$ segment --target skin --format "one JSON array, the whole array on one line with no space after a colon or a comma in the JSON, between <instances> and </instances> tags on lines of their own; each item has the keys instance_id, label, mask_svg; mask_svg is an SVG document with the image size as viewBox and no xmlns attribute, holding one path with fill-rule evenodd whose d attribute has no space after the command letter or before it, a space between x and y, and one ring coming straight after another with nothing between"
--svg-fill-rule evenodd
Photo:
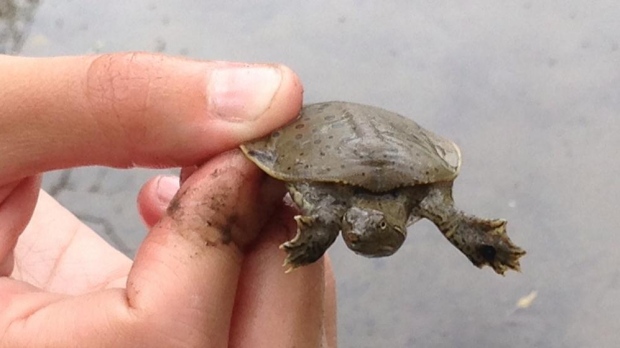
<instances>
[{"instance_id":1,"label":"skin","mask_svg":"<svg viewBox=\"0 0 620 348\"><path fill-rule=\"evenodd\" d=\"M292 198L299 208L302 214L295 217L297 224L297 235L280 247L288 253L284 264L292 269L310 264L318 260L333 243L341 230L347 246L356 253L368 257L381 257L391 255L399 249L406 237L406 226L413 205L412 196L389 193L385 194L375 194L361 190L349 185L325 183L294 182L287 185Z\"/></svg>"},{"instance_id":2,"label":"skin","mask_svg":"<svg viewBox=\"0 0 620 348\"><path fill-rule=\"evenodd\" d=\"M312 263L321 257L342 231L347 246L356 253L369 257L389 256L398 250L405 240L407 227L423 217L432 221L450 242L462 252L477 267L488 265L500 275L509 269L520 271L519 259L526 252L512 243L506 232L506 221L497 219L483 219L463 213L455 208L452 196L452 185L461 165L460 149L454 143L422 128L414 122L392 112L372 106L343 102L326 102L304 106L298 118L269 136L243 145L241 150L263 170L288 184L289 192L302 213L295 217L298 224L296 237L281 246L288 254L284 265L294 268Z\"/></svg>"},{"instance_id":3,"label":"skin","mask_svg":"<svg viewBox=\"0 0 620 348\"><path fill-rule=\"evenodd\" d=\"M293 201L302 213L294 217L297 224L297 232L294 238L279 247L287 253L283 266L288 267L287 272L299 267L311 264L321 258L326 251L336 239L341 229L341 217L348 208L348 199L351 195L350 187L318 184L301 182L297 183L289 183L287 187Z\"/></svg>"},{"instance_id":4,"label":"skin","mask_svg":"<svg viewBox=\"0 0 620 348\"><path fill-rule=\"evenodd\" d=\"M383 257L392 255L401 247L405 240L407 233L407 227L412 207L415 202L415 197L404 194L396 193L375 194L358 192L354 197L352 207L343 215L342 230L343 238L347 246L356 253L368 257Z\"/></svg>"},{"instance_id":5,"label":"skin","mask_svg":"<svg viewBox=\"0 0 620 348\"><path fill-rule=\"evenodd\" d=\"M424 199L414 209L413 214L426 218L433 222L450 242L456 247L477 267L488 265L498 274L502 274L509 269L520 271L519 258L525 255L525 251L513 244L506 232L506 221L498 219L482 219L465 213L455 208L452 196L452 182L441 182L423 187L424 192Z\"/></svg>"},{"instance_id":6,"label":"skin","mask_svg":"<svg viewBox=\"0 0 620 348\"><path fill-rule=\"evenodd\" d=\"M512 243L506 232L506 221L498 219L482 219L465 213L455 208L452 196L452 182L445 182L401 188L388 193L372 193L349 185L301 182L288 185L292 198L299 207L302 213L294 218L298 221L297 233L294 239L285 243L280 247L288 253L285 265L295 268L312 263L320 258L334 241L341 230L346 244L354 252L367 257L380 257L392 255L400 248L406 237L406 227L425 217L433 222L447 239L458 249L477 267L489 266L499 275L510 269L520 271L519 258L525 255L525 251Z\"/></svg>"},{"instance_id":7,"label":"skin","mask_svg":"<svg viewBox=\"0 0 620 348\"><path fill-rule=\"evenodd\" d=\"M220 62L199 62L143 53L128 53L81 57L31 58L0 56L0 86L11 86L0 90L0 254L0 347L52 346L177 347L336 347L334 279L328 259L285 276L279 266L284 255L275 248L294 232L293 212L280 204L285 188L269 179L237 151L229 151L245 141L265 135L295 117L301 104L302 88L296 76L286 67ZM112 167L185 167L181 187L178 178L156 177L144 185L136 200L148 233L133 261L114 249L40 188L40 174L49 170L83 165L104 165Z\"/></svg>"}]
</instances>

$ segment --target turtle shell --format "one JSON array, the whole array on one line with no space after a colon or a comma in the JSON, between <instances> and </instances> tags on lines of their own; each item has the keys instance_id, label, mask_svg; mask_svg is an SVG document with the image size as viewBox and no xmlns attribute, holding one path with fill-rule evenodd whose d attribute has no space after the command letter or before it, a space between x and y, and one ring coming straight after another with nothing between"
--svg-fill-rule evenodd
<instances>
[{"instance_id":1,"label":"turtle shell","mask_svg":"<svg viewBox=\"0 0 620 348\"><path fill-rule=\"evenodd\" d=\"M305 106L297 119L266 137L241 145L243 152L264 171L277 179L289 182L303 181L341 183L358 186L374 192L383 192L406 186L452 180L457 176L461 162L460 151L454 143L420 127L417 123L400 115L377 107L345 102L324 102Z\"/></svg>"}]
</instances>

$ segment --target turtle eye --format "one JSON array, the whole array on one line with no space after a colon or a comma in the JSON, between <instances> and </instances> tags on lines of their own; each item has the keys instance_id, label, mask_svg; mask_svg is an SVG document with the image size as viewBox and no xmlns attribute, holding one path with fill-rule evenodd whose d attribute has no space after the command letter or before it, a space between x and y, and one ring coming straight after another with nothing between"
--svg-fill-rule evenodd
<instances>
[{"instance_id":1,"label":"turtle eye","mask_svg":"<svg viewBox=\"0 0 620 348\"><path fill-rule=\"evenodd\" d=\"M381 230L385 230L387 228L387 224L386 222L382 220L381 222L380 220L379 227Z\"/></svg>"}]
</instances>

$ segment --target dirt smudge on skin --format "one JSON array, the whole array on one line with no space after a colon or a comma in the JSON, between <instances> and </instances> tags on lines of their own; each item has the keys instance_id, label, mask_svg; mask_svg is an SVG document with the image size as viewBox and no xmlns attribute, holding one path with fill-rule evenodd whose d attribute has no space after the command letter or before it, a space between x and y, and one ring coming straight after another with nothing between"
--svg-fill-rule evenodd
<instances>
[{"instance_id":1,"label":"dirt smudge on skin","mask_svg":"<svg viewBox=\"0 0 620 348\"><path fill-rule=\"evenodd\" d=\"M274 204L263 201L279 200L265 194L263 185L266 177L252 164L246 161L244 157L240 159L231 155L217 166L212 164L209 169L209 164L193 173L182 186L167 208L167 214L172 220L173 228L188 239L200 239L202 245L209 247L227 247L232 246L242 251L255 240L260 229L272 213ZM278 192L280 203L283 193Z\"/></svg>"},{"instance_id":2,"label":"dirt smudge on skin","mask_svg":"<svg viewBox=\"0 0 620 348\"><path fill-rule=\"evenodd\" d=\"M192 238L199 236L204 242L206 246L213 247L224 245L229 245L233 240L233 231L238 229L237 223L239 219L237 213L229 211L235 208L230 206L228 202L232 199L229 194L217 193L210 197L204 194L203 201L196 200L200 194L201 189L189 188L180 192L174 197L167 209L167 215L171 217L175 224L175 228L182 234Z\"/></svg>"},{"instance_id":3,"label":"dirt smudge on skin","mask_svg":"<svg viewBox=\"0 0 620 348\"><path fill-rule=\"evenodd\" d=\"M173 217L177 214L180 213L180 200L182 196L179 191L173 198L170 202L169 205L166 210L167 215Z\"/></svg>"}]
</instances>

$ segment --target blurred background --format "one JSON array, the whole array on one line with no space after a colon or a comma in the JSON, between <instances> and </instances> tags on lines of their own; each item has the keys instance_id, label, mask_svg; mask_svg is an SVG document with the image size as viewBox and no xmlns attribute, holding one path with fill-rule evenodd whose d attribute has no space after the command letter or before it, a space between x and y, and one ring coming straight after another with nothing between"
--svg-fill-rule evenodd
<instances>
[{"instance_id":1,"label":"blurred background","mask_svg":"<svg viewBox=\"0 0 620 348\"><path fill-rule=\"evenodd\" d=\"M396 255L383 259L364 259L347 250L340 239L330 251L337 277L339 298L339 342L342 347L620 347L620 216L618 209L620 162L620 4L615 1L557 0L531 1L364 1L257 1L251 6L240 1L82 0L34 1L0 0L0 53L34 56L70 55L128 50L146 50L203 59L278 62L291 66L304 81L306 102L345 100L376 105L407 115L426 127L457 142L465 156L462 171L455 185L455 199L462 209L482 216L507 218L512 239L529 252L522 260L522 272L499 277L488 268L477 270L426 221L410 227L408 240ZM145 233L135 208L135 197L141 184L161 170L116 170L94 167L48 173L43 187L119 249L132 256Z\"/></svg>"}]
</instances>

